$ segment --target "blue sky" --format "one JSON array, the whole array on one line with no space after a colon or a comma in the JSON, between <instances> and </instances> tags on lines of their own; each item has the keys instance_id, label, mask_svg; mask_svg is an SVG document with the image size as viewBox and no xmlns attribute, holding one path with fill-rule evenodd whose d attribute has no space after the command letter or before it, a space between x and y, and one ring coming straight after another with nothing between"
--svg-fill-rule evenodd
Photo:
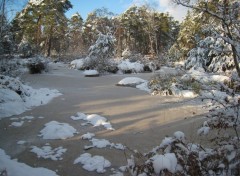
<instances>
[{"instance_id":1,"label":"blue sky","mask_svg":"<svg viewBox=\"0 0 240 176\"><path fill-rule=\"evenodd\" d=\"M128 6L129 5L130 5L132 0L70 0L73 6L73 9L69 10L66 15L69 17L73 14L77 12L81 15L83 19L87 19L86 18L88 14L89 13L98 8L104 7L108 8L108 10L114 13L119 14L125 11Z\"/></svg>"},{"instance_id":2,"label":"blue sky","mask_svg":"<svg viewBox=\"0 0 240 176\"><path fill-rule=\"evenodd\" d=\"M88 13L89 13L98 8L104 7L108 8L108 10L116 14L120 14L122 13L129 8L132 4L139 5L148 4L155 8L155 10L162 12L168 12L177 20L182 21L184 18L187 12L186 8L174 5L171 2L171 0L70 0L73 6L73 9L69 10L66 15L69 17L75 13L77 12L81 15L84 20L87 18Z\"/></svg>"},{"instance_id":3,"label":"blue sky","mask_svg":"<svg viewBox=\"0 0 240 176\"><path fill-rule=\"evenodd\" d=\"M89 13L98 8L106 7L110 11L116 14L121 14L131 6L135 4L135 5L139 5L148 4L156 10L162 12L167 12L171 15L176 19L180 21L182 21L185 16L187 11L186 8L180 7L172 4L170 0L70 0L73 6L73 8L71 9L66 13L67 17L70 17L77 12L81 15L84 20L87 18L88 13ZM12 11L7 14L9 14L9 18L12 19L15 15L16 11L18 11L24 7L24 5L29 1L27 0L8 0L9 4L8 4L10 8Z\"/></svg>"}]
</instances>

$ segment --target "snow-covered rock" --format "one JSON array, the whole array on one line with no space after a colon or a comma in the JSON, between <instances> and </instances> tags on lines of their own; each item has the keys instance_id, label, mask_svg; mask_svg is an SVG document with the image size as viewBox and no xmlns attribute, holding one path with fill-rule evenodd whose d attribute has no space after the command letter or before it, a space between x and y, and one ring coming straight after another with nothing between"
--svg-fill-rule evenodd
<instances>
[{"instance_id":1,"label":"snow-covered rock","mask_svg":"<svg viewBox=\"0 0 240 176\"><path fill-rule=\"evenodd\" d=\"M146 80L136 77L129 77L125 78L121 80L117 83L117 85L122 86L130 86L134 87L140 84L147 82Z\"/></svg>"},{"instance_id":2,"label":"snow-covered rock","mask_svg":"<svg viewBox=\"0 0 240 176\"><path fill-rule=\"evenodd\" d=\"M86 70L82 73L86 76L84 77L98 77L99 76L99 72L96 70Z\"/></svg>"}]
</instances>

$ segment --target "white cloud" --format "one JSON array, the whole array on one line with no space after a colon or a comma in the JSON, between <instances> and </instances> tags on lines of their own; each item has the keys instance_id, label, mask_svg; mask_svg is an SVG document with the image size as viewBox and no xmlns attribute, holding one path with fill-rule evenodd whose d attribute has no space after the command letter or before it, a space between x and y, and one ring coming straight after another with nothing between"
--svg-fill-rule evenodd
<instances>
[{"instance_id":1,"label":"white cloud","mask_svg":"<svg viewBox=\"0 0 240 176\"><path fill-rule=\"evenodd\" d=\"M187 13L188 8L174 4L171 0L159 0L159 3L161 7L165 9L164 12L170 12L168 13L176 19L176 20L183 21L183 20Z\"/></svg>"},{"instance_id":2,"label":"white cloud","mask_svg":"<svg viewBox=\"0 0 240 176\"><path fill-rule=\"evenodd\" d=\"M172 0L133 0L133 1L128 7L132 5L142 6L143 5L147 4L149 5L158 11L163 12L169 12L169 14L175 18L175 19L179 21L183 21L183 20L187 13L187 8L182 6L177 5L172 2Z\"/></svg>"}]
</instances>

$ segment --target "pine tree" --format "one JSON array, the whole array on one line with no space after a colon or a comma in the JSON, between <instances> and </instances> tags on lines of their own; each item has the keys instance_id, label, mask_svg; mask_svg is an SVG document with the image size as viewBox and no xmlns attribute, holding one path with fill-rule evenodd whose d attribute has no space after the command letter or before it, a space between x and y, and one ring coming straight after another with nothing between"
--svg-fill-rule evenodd
<instances>
[{"instance_id":1,"label":"pine tree","mask_svg":"<svg viewBox=\"0 0 240 176\"><path fill-rule=\"evenodd\" d=\"M77 14L72 15L71 19L69 20L68 27L68 34L67 34L69 42L69 48L68 52L72 53L71 54L75 53L77 55L83 53L84 48L83 43L82 34L83 20L79 13L75 13Z\"/></svg>"},{"instance_id":2,"label":"pine tree","mask_svg":"<svg viewBox=\"0 0 240 176\"><path fill-rule=\"evenodd\" d=\"M26 6L20 14L16 16L15 22L17 22L23 32L22 38L27 39L29 43L31 43L38 52L42 52L49 56L54 48L58 53L64 48L61 42L64 38L67 28L67 19L64 14L68 9L73 8L69 0L57 1L59 0L42 0L36 1L30 0Z\"/></svg>"}]
</instances>

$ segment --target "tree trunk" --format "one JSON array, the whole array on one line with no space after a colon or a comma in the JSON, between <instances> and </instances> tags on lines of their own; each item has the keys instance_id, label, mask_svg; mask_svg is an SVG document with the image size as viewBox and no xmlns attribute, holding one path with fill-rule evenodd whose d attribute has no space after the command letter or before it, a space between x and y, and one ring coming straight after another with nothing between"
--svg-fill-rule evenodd
<instances>
[{"instance_id":1,"label":"tree trunk","mask_svg":"<svg viewBox=\"0 0 240 176\"><path fill-rule=\"evenodd\" d=\"M2 40L3 37L3 32L4 24L5 10L5 0L3 0L2 7L2 12L1 16L2 14L1 19L1 31L0 36Z\"/></svg>"},{"instance_id":2,"label":"tree trunk","mask_svg":"<svg viewBox=\"0 0 240 176\"><path fill-rule=\"evenodd\" d=\"M237 51L235 47L236 46L231 45L232 50L233 52L233 56L235 67L239 77L240 77L240 73L239 60Z\"/></svg>"},{"instance_id":3,"label":"tree trunk","mask_svg":"<svg viewBox=\"0 0 240 176\"><path fill-rule=\"evenodd\" d=\"M49 39L48 40L48 45L47 52L47 56L48 58L51 54L52 42L52 33L53 27L51 26Z\"/></svg>"}]
</instances>

